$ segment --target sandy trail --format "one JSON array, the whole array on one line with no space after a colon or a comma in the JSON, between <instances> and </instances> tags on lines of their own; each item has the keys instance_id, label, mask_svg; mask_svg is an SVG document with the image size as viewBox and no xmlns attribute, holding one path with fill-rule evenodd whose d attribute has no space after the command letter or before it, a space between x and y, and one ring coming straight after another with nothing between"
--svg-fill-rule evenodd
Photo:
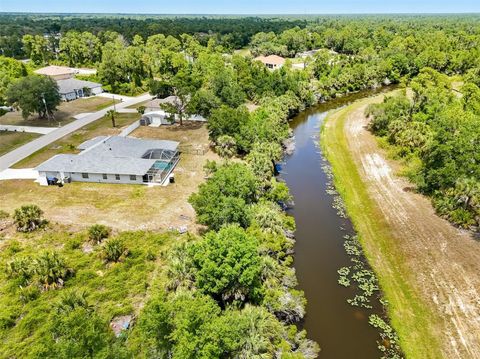
<instances>
[{"instance_id":1,"label":"sandy trail","mask_svg":"<svg viewBox=\"0 0 480 359\"><path fill-rule=\"evenodd\" d=\"M441 331L444 337L439 341L444 344L442 349L445 358L480 358L480 242L476 241L471 234L460 230L436 215L429 200L423 196L408 190L413 185L405 179L395 175L396 163L387 159L383 151L379 148L375 139L367 130L368 119L363 115L367 104L350 113L345 123L345 129L349 147L362 177L367 185L368 191L383 213L392 229L393 236L398 241L410 268L417 288L434 310L439 311L440 317L444 319Z\"/></svg>"}]
</instances>

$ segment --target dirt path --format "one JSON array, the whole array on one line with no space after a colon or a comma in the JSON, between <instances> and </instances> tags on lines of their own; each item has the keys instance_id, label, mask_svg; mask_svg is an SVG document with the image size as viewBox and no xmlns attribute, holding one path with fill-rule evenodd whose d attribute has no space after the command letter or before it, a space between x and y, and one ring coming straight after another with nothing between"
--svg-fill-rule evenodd
<instances>
[{"instance_id":1,"label":"dirt path","mask_svg":"<svg viewBox=\"0 0 480 359\"><path fill-rule=\"evenodd\" d=\"M399 166L395 162L388 160L373 136L365 129L368 122L364 115L366 105L357 108L348 115L344 128L350 149L361 175L365 180L369 193L383 213L392 231L393 236L397 240L411 270L415 274L414 283L424 297L426 302L432 306L443 320L443 327L439 331L445 336L439 341L444 344L442 350L446 358L480 358L480 242L474 240L470 234L457 229L436 215L428 199L409 190L413 186L408 181L395 175L395 169ZM382 97L377 97L380 102Z\"/></svg>"}]
</instances>

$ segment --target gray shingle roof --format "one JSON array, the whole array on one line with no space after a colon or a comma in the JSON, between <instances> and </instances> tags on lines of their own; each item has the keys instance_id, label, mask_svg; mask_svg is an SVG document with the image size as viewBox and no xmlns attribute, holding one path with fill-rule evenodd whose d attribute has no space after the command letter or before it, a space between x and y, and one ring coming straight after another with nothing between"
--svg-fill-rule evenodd
<instances>
[{"instance_id":1,"label":"gray shingle roof","mask_svg":"<svg viewBox=\"0 0 480 359\"><path fill-rule=\"evenodd\" d=\"M55 172L63 172L109 174L132 175L143 175L152 167L156 160L129 158L124 158L89 156L65 154L60 154L51 158L37 167L36 171Z\"/></svg>"},{"instance_id":2,"label":"gray shingle roof","mask_svg":"<svg viewBox=\"0 0 480 359\"><path fill-rule=\"evenodd\" d=\"M150 157L151 150L156 150L163 156L159 159L168 160L176 153L179 143L174 141L160 140L147 140L128 137L112 136L99 136L81 144L78 148L84 150L79 154L61 154L53 157L38 166L35 170L43 172L75 172L138 175L144 175L159 158L141 158L146 154Z\"/></svg>"},{"instance_id":3,"label":"gray shingle roof","mask_svg":"<svg viewBox=\"0 0 480 359\"><path fill-rule=\"evenodd\" d=\"M59 93L61 94L65 94L75 92L75 90L80 90L86 87L87 88L93 89L94 88L101 87L102 85L98 83L87 81L79 80L74 78L70 78L70 79L61 80L57 80L57 82L59 89Z\"/></svg>"},{"instance_id":4,"label":"gray shingle roof","mask_svg":"<svg viewBox=\"0 0 480 359\"><path fill-rule=\"evenodd\" d=\"M94 145L99 142L108 138L110 136L100 136L93 138L84 142L78 146L77 145L77 149L82 150L84 150Z\"/></svg>"}]
</instances>

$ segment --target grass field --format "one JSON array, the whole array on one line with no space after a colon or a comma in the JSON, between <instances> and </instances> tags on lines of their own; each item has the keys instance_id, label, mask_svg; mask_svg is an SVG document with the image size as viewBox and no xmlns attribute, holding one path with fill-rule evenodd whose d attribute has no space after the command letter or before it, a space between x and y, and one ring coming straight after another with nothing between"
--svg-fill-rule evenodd
<instances>
[{"instance_id":1,"label":"grass field","mask_svg":"<svg viewBox=\"0 0 480 359\"><path fill-rule=\"evenodd\" d=\"M405 264L405 257L395 240L390 228L381 211L370 197L365 183L360 175L356 164L349 150L344 130L345 121L349 114L367 103L376 101L371 98L355 103L328 115L321 134L321 144L325 154L331 164L335 178L335 185L345 202L349 216L353 222L369 262L377 274L382 289L385 297L389 303L388 313L393 326L399 334L401 346L405 353L407 358L441 358L439 338L435 333L434 327L438 326L439 320L427 305L420 297L418 292L412 285L412 277L416 275L410 271Z\"/></svg>"},{"instance_id":2,"label":"grass field","mask_svg":"<svg viewBox=\"0 0 480 359\"><path fill-rule=\"evenodd\" d=\"M46 147L34 153L28 157L20 161L12 167L16 168L34 167L56 154L63 153L77 153L76 147L83 142L94 137L102 135L115 135L120 133L122 128L130 124L139 118L139 115L135 113L121 113L116 115L116 128L112 127L111 119L104 117L90 124L71 134L66 136Z\"/></svg>"},{"instance_id":3,"label":"grass field","mask_svg":"<svg viewBox=\"0 0 480 359\"><path fill-rule=\"evenodd\" d=\"M2 155L13 150L14 149L40 136L40 134L32 133L20 132L0 131L0 155Z\"/></svg>"},{"instance_id":4,"label":"grass field","mask_svg":"<svg viewBox=\"0 0 480 359\"><path fill-rule=\"evenodd\" d=\"M95 97L81 98L73 101L63 102L62 101L54 115L55 116L54 120L49 120L39 119L35 116L31 116L27 119L23 119L21 111L17 111L6 113L4 116L0 117L0 124L10 125L27 126L54 127L62 126L74 120L73 116L82 113L95 112L112 105L114 103L113 99L103 98L105 97L93 96ZM115 104L120 101L115 100Z\"/></svg>"}]
</instances>

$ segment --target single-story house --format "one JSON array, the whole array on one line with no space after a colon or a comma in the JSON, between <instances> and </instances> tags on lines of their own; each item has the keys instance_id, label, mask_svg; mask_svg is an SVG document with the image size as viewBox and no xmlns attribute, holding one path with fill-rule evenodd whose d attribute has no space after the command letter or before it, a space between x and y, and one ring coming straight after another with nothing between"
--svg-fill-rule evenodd
<instances>
[{"instance_id":1,"label":"single-story house","mask_svg":"<svg viewBox=\"0 0 480 359\"><path fill-rule=\"evenodd\" d=\"M74 69L68 67L62 66L51 65L49 66L35 70L34 73L41 75L48 76L55 80L63 80L73 78L76 73Z\"/></svg>"},{"instance_id":2,"label":"single-story house","mask_svg":"<svg viewBox=\"0 0 480 359\"><path fill-rule=\"evenodd\" d=\"M150 112L143 114L140 120L140 125L145 126L158 127L162 125L170 125L174 122L179 122L179 115L173 115L162 110L158 110ZM203 116L199 115L188 115L183 118L184 121L205 122L207 121ZM171 121L173 117L175 121Z\"/></svg>"},{"instance_id":3,"label":"single-story house","mask_svg":"<svg viewBox=\"0 0 480 359\"><path fill-rule=\"evenodd\" d=\"M166 104L171 104L173 105L178 100L176 96L169 96L167 97L162 99L158 99L158 98L152 100L145 105L145 113L159 111L163 110L161 106L161 105Z\"/></svg>"},{"instance_id":4,"label":"single-story house","mask_svg":"<svg viewBox=\"0 0 480 359\"><path fill-rule=\"evenodd\" d=\"M57 80L60 96L63 101L68 101L87 96L95 95L103 92L102 85L98 83L87 81L80 80L73 78L69 78L71 79Z\"/></svg>"},{"instance_id":5,"label":"single-story house","mask_svg":"<svg viewBox=\"0 0 480 359\"><path fill-rule=\"evenodd\" d=\"M38 182L42 185L58 182L65 183L72 181L83 182L106 183L139 184L165 184L179 160L178 142L163 140L149 140L117 136L98 136L79 145L80 154L62 154L56 155L39 165L36 169L39 174Z\"/></svg>"},{"instance_id":6,"label":"single-story house","mask_svg":"<svg viewBox=\"0 0 480 359\"><path fill-rule=\"evenodd\" d=\"M272 69L272 70L281 68L284 64L286 60L282 57L275 55L270 55L268 56L259 56L254 59L254 60L262 62L267 68Z\"/></svg>"},{"instance_id":7,"label":"single-story house","mask_svg":"<svg viewBox=\"0 0 480 359\"><path fill-rule=\"evenodd\" d=\"M140 120L140 124L141 126L145 126L158 127L162 125L167 125L172 124L172 121L170 120L171 116L164 111L162 110L157 110L159 111L154 111L143 114Z\"/></svg>"}]
</instances>

